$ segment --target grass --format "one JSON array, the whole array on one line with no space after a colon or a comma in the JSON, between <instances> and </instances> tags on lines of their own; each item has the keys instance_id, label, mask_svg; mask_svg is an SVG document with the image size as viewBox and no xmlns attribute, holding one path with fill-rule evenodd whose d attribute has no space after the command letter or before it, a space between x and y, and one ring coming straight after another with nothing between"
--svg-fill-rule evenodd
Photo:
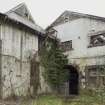
<instances>
[{"instance_id":1,"label":"grass","mask_svg":"<svg viewBox=\"0 0 105 105\"><path fill-rule=\"evenodd\" d=\"M71 97L67 98L62 98L52 95L44 95L39 97L35 100L33 100L29 103L26 102L24 105L105 105L105 99L102 100L101 98L103 97L100 97L97 95L92 96L88 95L81 95L74 98L69 98Z\"/></svg>"},{"instance_id":2,"label":"grass","mask_svg":"<svg viewBox=\"0 0 105 105\"><path fill-rule=\"evenodd\" d=\"M52 95L53 96L42 96L37 99L35 103L35 105L62 105L62 102L60 98ZM34 104L33 103L33 105L34 105Z\"/></svg>"}]
</instances>

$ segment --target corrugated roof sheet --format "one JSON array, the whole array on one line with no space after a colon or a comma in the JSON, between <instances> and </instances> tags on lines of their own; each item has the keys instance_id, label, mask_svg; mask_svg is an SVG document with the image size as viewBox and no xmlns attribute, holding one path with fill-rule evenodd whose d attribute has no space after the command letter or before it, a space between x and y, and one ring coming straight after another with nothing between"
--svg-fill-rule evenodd
<instances>
[{"instance_id":1,"label":"corrugated roof sheet","mask_svg":"<svg viewBox=\"0 0 105 105\"><path fill-rule=\"evenodd\" d=\"M35 30L44 34L45 34L44 28L43 30L40 26L36 25L36 22L35 24L31 22L26 19L25 19L18 15L14 13L10 13L12 14L7 14L8 18L12 19L13 20L17 21L33 29L34 30Z\"/></svg>"}]
</instances>

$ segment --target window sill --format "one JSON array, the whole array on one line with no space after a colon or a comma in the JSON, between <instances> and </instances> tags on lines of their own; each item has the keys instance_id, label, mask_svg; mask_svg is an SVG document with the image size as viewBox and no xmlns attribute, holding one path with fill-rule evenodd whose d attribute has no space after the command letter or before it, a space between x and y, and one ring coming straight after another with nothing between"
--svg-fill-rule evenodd
<instances>
[{"instance_id":1,"label":"window sill","mask_svg":"<svg viewBox=\"0 0 105 105\"><path fill-rule=\"evenodd\" d=\"M89 45L88 48L97 47L105 46L105 44L103 45L96 45L92 46L94 45Z\"/></svg>"},{"instance_id":2,"label":"window sill","mask_svg":"<svg viewBox=\"0 0 105 105\"><path fill-rule=\"evenodd\" d=\"M71 49L63 50L63 52L71 51L75 50L72 48Z\"/></svg>"}]
</instances>

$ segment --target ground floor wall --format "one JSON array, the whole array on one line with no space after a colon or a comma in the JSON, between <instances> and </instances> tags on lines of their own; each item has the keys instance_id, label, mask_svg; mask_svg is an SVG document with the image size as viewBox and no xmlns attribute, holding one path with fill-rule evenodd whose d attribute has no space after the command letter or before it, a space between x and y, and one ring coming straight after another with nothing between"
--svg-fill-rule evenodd
<instances>
[{"instance_id":1,"label":"ground floor wall","mask_svg":"<svg viewBox=\"0 0 105 105\"><path fill-rule=\"evenodd\" d=\"M78 58L70 58L69 61L68 65L66 66L66 70L70 71L69 72L69 80L68 78L67 82L63 83L65 84L61 86L61 90L62 94L67 96L71 94L80 94L81 92L81 90L102 88L105 87L105 56L98 56L96 57L92 57L88 58L90 57Z\"/></svg>"},{"instance_id":2,"label":"ground floor wall","mask_svg":"<svg viewBox=\"0 0 105 105\"><path fill-rule=\"evenodd\" d=\"M96 85L94 85L97 80L98 82L96 83L100 82L99 83L103 82L98 79L100 79L100 77L104 78L105 76L105 75L101 74L101 70L102 68L99 67L103 66L105 66L105 60L105 56L99 56L95 57L92 57L88 58L90 57L78 58L69 59L69 65L73 65L73 66L77 67L77 68L79 75L79 88L86 88L90 86L92 86L89 88L93 88L91 87L95 88ZM94 79L93 83L90 81ZM102 85L100 84L99 84L100 86ZM105 67L102 69L104 69L105 70L104 68L105 68ZM103 83L104 82L105 82L104 80Z\"/></svg>"},{"instance_id":3,"label":"ground floor wall","mask_svg":"<svg viewBox=\"0 0 105 105\"><path fill-rule=\"evenodd\" d=\"M85 89L89 87L89 88L93 89L91 88L97 88L96 85L93 85L98 83L99 86L101 86L100 84L104 85L103 84L103 78L105 78L105 75L100 75L101 70L100 69L98 70L99 72L96 71L97 67L104 65L105 65L105 56L98 56L96 57L92 57L76 58L69 58L69 62L68 65L73 67L77 70L78 74L78 82L75 83L78 83L78 91L82 90L80 89ZM53 92L50 87L45 80L43 76L44 68L40 66L40 72L39 76L40 84L38 92L39 94L46 93L53 93ZM62 94L67 95L69 95L70 91L69 93L69 88L70 86L68 81L64 83L65 84L61 86ZM90 74L89 73L91 67L92 75ZM95 82L98 81L97 83ZM95 70L94 68L95 66ZM80 93L79 91L78 93ZM95 81L92 81L93 80ZM105 80L104 81L105 83Z\"/></svg>"},{"instance_id":4,"label":"ground floor wall","mask_svg":"<svg viewBox=\"0 0 105 105\"><path fill-rule=\"evenodd\" d=\"M25 96L29 94L30 84L30 62L22 62L16 58L11 56L2 55L2 78L1 76L2 84L2 98L4 98L8 97L12 95L21 96Z\"/></svg>"}]
</instances>

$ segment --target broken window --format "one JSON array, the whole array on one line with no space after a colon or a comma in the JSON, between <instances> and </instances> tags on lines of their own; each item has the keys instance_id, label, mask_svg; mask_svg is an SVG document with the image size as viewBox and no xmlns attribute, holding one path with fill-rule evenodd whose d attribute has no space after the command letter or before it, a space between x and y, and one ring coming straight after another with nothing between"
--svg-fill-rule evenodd
<instances>
[{"instance_id":1,"label":"broken window","mask_svg":"<svg viewBox=\"0 0 105 105\"><path fill-rule=\"evenodd\" d=\"M105 34L98 34L100 35L96 35L90 36L90 47L101 46L105 45Z\"/></svg>"},{"instance_id":2,"label":"broken window","mask_svg":"<svg viewBox=\"0 0 105 105\"><path fill-rule=\"evenodd\" d=\"M63 50L64 51L72 50L72 40L68 41L66 41L61 43L61 47Z\"/></svg>"},{"instance_id":3,"label":"broken window","mask_svg":"<svg viewBox=\"0 0 105 105\"><path fill-rule=\"evenodd\" d=\"M88 87L92 88L96 88L105 86L105 66L101 65L94 65L92 66L87 66L86 69L87 73L86 74L86 78L88 86Z\"/></svg>"}]
</instances>

